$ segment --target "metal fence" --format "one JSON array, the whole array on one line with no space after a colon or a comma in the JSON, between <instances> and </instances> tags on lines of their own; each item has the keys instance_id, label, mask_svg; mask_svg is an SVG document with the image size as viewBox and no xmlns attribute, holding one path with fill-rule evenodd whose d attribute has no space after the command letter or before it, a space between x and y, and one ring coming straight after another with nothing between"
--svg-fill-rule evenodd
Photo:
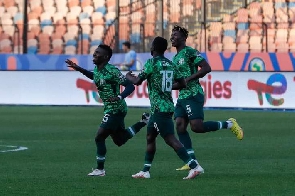
<instances>
[{"instance_id":1,"label":"metal fence","mask_svg":"<svg viewBox=\"0 0 295 196\"><path fill-rule=\"evenodd\" d=\"M24 51L35 53L48 53L57 54L61 53L78 54L90 54L99 43L104 43L112 46L115 52L122 52L122 43L127 40L131 42L134 49L139 52L148 52L150 47L151 40L156 36L162 36L169 39L173 26L177 24L187 28L190 32L188 42L189 45L201 51L214 51L214 47L215 41L211 34L211 23L218 22L224 24L223 20L226 15L235 16L240 8L246 8L253 0L175 0L171 1L167 0L150 0L124 1L116 0L115 8L111 6L106 8L103 18L103 24L96 25L92 17L89 24L83 24L77 19L78 23L74 24L65 23L63 24L55 24L52 18L52 24L46 26L51 26L51 32L46 32L50 28L44 29L44 24L40 23L34 26L39 30L32 39L36 40L28 42L31 38L30 35L34 31L29 27L33 24L24 24L16 22L13 24L6 24L2 17L0 33L1 41L0 52L5 53L9 52L16 53L21 53ZM266 23L260 22L261 29L260 34L262 48L261 51L268 51L268 29ZM231 51L238 51L238 41L237 37L239 24L235 23L234 32L234 43L237 47ZM48 40L41 43L39 35L43 33L49 34ZM54 40L56 39L55 33L61 31L58 29L64 29L61 33L59 42ZM225 36L222 31L217 44L222 44ZM26 50L33 44L37 45L35 50ZM19 13L27 11L22 6L18 7ZM249 29L249 40L254 30ZM28 10L27 17L31 15L33 10ZM108 13L115 13L114 17L110 18ZM68 33L72 35L70 38L64 35ZM222 45L221 51L225 50L223 45ZM97 32L98 26L102 29ZM108 5L107 0L104 6ZM248 26L252 25L248 21ZM54 48L58 44L58 49ZM250 51L250 45L248 42Z\"/></svg>"}]
</instances>

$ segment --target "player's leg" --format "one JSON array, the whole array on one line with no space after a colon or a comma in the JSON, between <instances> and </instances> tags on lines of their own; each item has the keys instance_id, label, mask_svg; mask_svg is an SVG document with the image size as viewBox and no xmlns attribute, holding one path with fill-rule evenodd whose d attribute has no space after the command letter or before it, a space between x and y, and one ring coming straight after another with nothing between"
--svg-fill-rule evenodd
<instances>
[{"instance_id":1,"label":"player's leg","mask_svg":"<svg viewBox=\"0 0 295 196\"><path fill-rule=\"evenodd\" d=\"M95 137L95 141L97 149L97 168L87 175L94 176L104 176L105 174L104 166L106 153L106 147L105 140L109 135L114 136L114 130L118 130L118 127L122 126L121 121L118 122L120 123L116 123L116 121L122 118L124 123L124 118L126 114L127 113L123 113L121 118L119 118L120 115L114 114L105 114L102 119L100 127L97 132ZM121 142L120 138L116 137L115 138L115 142L121 143L119 142Z\"/></svg>"},{"instance_id":2,"label":"player's leg","mask_svg":"<svg viewBox=\"0 0 295 196\"><path fill-rule=\"evenodd\" d=\"M111 124L112 122L112 130L114 130L111 136L115 144L120 147L121 146L124 144L142 129L148 123L150 116L148 113L144 113L142 116L141 120L129 127L128 127L125 129L124 117L125 119L126 114L120 114L112 115Z\"/></svg>"},{"instance_id":3,"label":"player's leg","mask_svg":"<svg viewBox=\"0 0 295 196\"><path fill-rule=\"evenodd\" d=\"M97 168L88 174L90 176L105 176L104 163L105 163L106 149L105 139L109 136L111 131L102 127L100 127L97 132L95 137L95 141L97 150L96 156L97 162Z\"/></svg>"},{"instance_id":4,"label":"player's leg","mask_svg":"<svg viewBox=\"0 0 295 196\"><path fill-rule=\"evenodd\" d=\"M212 132L224 129L228 129L232 131L232 133L236 135L237 139L242 140L243 138L243 131L242 129L234 118L231 118L226 121L209 121L203 122L203 119L194 119L190 120L190 125L193 132L197 133L201 133Z\"/></svg>"},{"instance_id":5,"label":"player's leg","mask_svg":"<svg viewBox=\"0 0 295 196\"><path fill-rule=\"evenodd\" d=\"M131 138L141 130L142 128L148 124L150 118L150 114L145 112L146 113L143 113L141 118L140 121L137 122L131 126L127 128L127 130L129 133L131 137Z\"/></svg>"},{"instance_id":6,"label":"player's leg","mask_svg":"<svg viewBox=\"0 0 295 196\"><path fill-rule=\"evenodd\" d=\"M201 174L204 173L204 170L198 162L190 157L186 150L180 141L178 140L177 139L174 134L169 134L164 137L165 142L174 149L180 159L190 168L189 171L188 176L187 176L182 179L192 179Z\"/></svg>"},{"instance_id":7,"label":"player's leg","mask_svg":"<svg viewBox=\"0 0 295 196\"><path fill-rule=\"evenodd\" d=\"M145 158L144 165L143 169L137 173L131 176L134 178L150 178L150 172L149 174L150 168L151 168L155 153L156 153L156 138L158 134L158 133L153 126L153 123L151 119L148 125L147 130L147 137L146 135L147 146L145 154ZM152 116L151 118L152 119Z\"/></svg>"},{"instance_id":8,"label":"player's leg","mask_svg":"<svg viewBox=\"0 0 295 196\"><path fill-rule=\"evenodd\" d=\"M172 114L166 113L158 113L154 125L155 128L160 134L165 141L167 145L168 145L174 149L178 156L185 164L189 166L190 170L189 175L185 178L187 179L191 179L204 172L203 168L193 159L190 156L181 142L175 137L174 130L174 124L172 120Z\"/></svg>"},{"instance_id":9,"label":"player's leg","mask_svg":"<svg viewBox=\"0 0 295 196\"><path fill-rule=\"evenodd\" d=\"M175 118L177 134L180 141L184 146L188 153L192 159L196 159L192 145L192 142L189 134L187 130L187 127L189 122L188 117L186 111L186 105L185 100L178 100L175 108L174 117ZM185 165L175 170L190 170L189 166L187 165Z\"/></svg>"},{"instance_id":10,"label":"player's leg","mask_svg":"<svg viewBox=\"0 0 295 196\"><path fill-rule=\"evenodd\" d=\"M229 129L236 135L238 139L242 139L243 137L243 132L241 128L238 124L235 119L232 118L226 121L209 121L203 122L204 116L204 112L203 108L204 102L204 95L200 94L197 95L191 99L187 100L187 112L190 123L191 128L193 132L198 133L202 133L211 132L223 129Z\"/></svg>"}]
</instances>

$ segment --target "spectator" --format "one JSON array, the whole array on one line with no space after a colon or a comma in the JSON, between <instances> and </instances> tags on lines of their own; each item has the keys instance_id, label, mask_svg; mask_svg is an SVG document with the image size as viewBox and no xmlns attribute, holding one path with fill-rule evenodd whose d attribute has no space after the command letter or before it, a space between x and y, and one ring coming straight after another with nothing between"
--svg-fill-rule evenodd
<instances>
[{"instance_id":1,"label":"spectator","mask_svg":"<svg viewBox=\"0 0 295 196\"><path fill-rule=\"evenodd\" d=\"M137 55L135 51L133 50L131 50L131 46L130 42L127 41L123 43L123 49L125 53L125 55L124 64L123 62L120 66L121 70L124 70L133 71L137 70L136 65L136 59Z\"/></svg>"}]
</instances>

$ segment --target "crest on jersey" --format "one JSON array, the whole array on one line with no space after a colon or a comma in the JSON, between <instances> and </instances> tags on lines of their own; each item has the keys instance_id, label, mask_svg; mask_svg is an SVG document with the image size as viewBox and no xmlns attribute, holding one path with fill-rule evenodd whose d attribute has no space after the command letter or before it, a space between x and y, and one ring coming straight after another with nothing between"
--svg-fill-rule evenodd
<instances>
[{"instance_id":1,"label":"crest on jersey","mask_svg":"<svg viewBox=\"0 0 295 196\"><path fill-rule=\"evenodd\" d=\"M107 83L106 82L104 79L103 79L99 79L99 85L101 86Z\"/></svg>"},{"instance_id":2,"label":"crest on jersey","mask_svg":"<svg viewBox=\"0 0 295 196\"><path fill-rule=\"evenodd\" d=\"M184 64L184 60L185 59L181 58L178 63L181 65Z\"/></svg>"}]
</instances>

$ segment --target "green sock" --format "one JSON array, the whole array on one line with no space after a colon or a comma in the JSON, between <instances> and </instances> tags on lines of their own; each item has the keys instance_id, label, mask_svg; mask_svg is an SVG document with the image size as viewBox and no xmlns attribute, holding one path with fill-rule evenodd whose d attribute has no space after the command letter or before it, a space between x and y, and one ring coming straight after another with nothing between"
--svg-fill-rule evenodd
<instances>
[{"instance_id":1,"label":"green sock","mask_svg":"<svg viewBox=\"0 0 295 196\"><path fill-rule=\"evenodd\" d=\"M131 126L126 129L120 131L120 136L119 136L122 143L123 144L124 144L130 139L137 133L141 130L141 128L145 126L146 124L142 122L139 122L135 123L135 124Z\"/></svg>"},{"instance_id":2,"label":"green sock","mask_svg":"<svg viewBox=\"0 0 295 196\"><path fill-rule=\"evenodd\" d=\"M187 152L192 159L196 159L196 157L193 149L186 149Z\"/></svg>"},{"instance_id":3,"label":"green sock","mask_svg":"<svg viewBox=\"0 0 295 196\"><path fill-rule=\"evenodd\" d=\"M135 123L135 124L131 126L133 130L135 133L135 134L139 132L144 126L145 126L147 125L143 122L139 122Z\"/></svg>"},{"instance_id":4,"label":"green sock","mask_svg":"<svg viewBox=\"0 0 295 196\"><path fill-rule=\"evenodd\" d=\"M125 132L122 137L123 137L122 139L127 141L127 140L132 138L135 134L139 132L141 129L142 128L146 125L144 122L139 122L135 123L135 124L131 126L124 130L129 134L125 134Z\"/></svg>"},{"instance_id":5,"label":"green sock","mask_svg":"<svg viewBox=\"0 0 295 196\"><path fill-rule=\"evenodd\" d=\"M150 170L152 162L154 158L155 153L152 153L146 152L145 157L145 162L144 167L142 171L145 172Z\"/></svg>"},{"instance_id":6,"label":"green sock","mask_svg":"<svg viewBox=\"0 0 295 196\"><path fill-rule=\"evenodd\" d=\"M177 154L182 161L186 164L189 164L187 163L191 162L192 158L190 156L187 152L185 148L183 147L179 149L178 148Z\"/></svg>"},{"instance_id":7,"label":"green sock","mask_svg":"<svg viewBox=\"0 0 295 196\"><path fill-rule=\"evenodd\" d=\"M221 122L215 121L208 121L203 123L204 131L205 132L210 132L219 130L221 125Z\"/></svg>"},{"instance_id":8,"label":"green sock","mask_svg":"<svg viewBox=\"0 0 295 196\"><path fill-rule=\"evenodd\" d=\"M192 159L196 159L194 152L194 150L192 148L192 144L191 139L188 132L186 131L184 132L178 133L178 136L180 141L184 146L186 148L187 152L190 156Z\"/></svg>"},{"instance_id":9,"label":"green sock","mask_svg":"<svg viewBox=\"0 0 295 196\"><path fill-rule=\"evenodd\" d=\"M228 122L224 121L222 122L220 123L222 123L222 127L219 129L227 129L228 127Z\"/></svg>"},{"instance_id":10,"label":"green sock","mask_svg":"<svg viewBox=\"0 0 295 196\"><path fill-rule=\"evenodd\" d=\"M97 169L101 169L100 170L104 169L105 158L106 152L106 148L105 141L96 141L97 151L97 157L96 155L97 163Z\"/></svg>"},{"instance_id":11,"label":"green sock","mask_svg":"<svg viewBox=\"0 0 295 196\"><path fill-rule=\"evenodd\" d=\"M186 149L190 149L192 148L192 144L191 139L188 132L186 130L185 132L177 133L179 138L179 141L183 144Z\"/></svg>"},{"instance_id":12,"label":"green sock","mask_svg":"<svg viewBox=\"0 0 295 196\"><path fill-rule=\"evenodd\" d=\"M204 128L204 132L209 132L216 131L222 129L227 129L228 125L229 124L225 121L221 122L222 121L208 121L203 123Z\"/></svg>"}]
</instances>

